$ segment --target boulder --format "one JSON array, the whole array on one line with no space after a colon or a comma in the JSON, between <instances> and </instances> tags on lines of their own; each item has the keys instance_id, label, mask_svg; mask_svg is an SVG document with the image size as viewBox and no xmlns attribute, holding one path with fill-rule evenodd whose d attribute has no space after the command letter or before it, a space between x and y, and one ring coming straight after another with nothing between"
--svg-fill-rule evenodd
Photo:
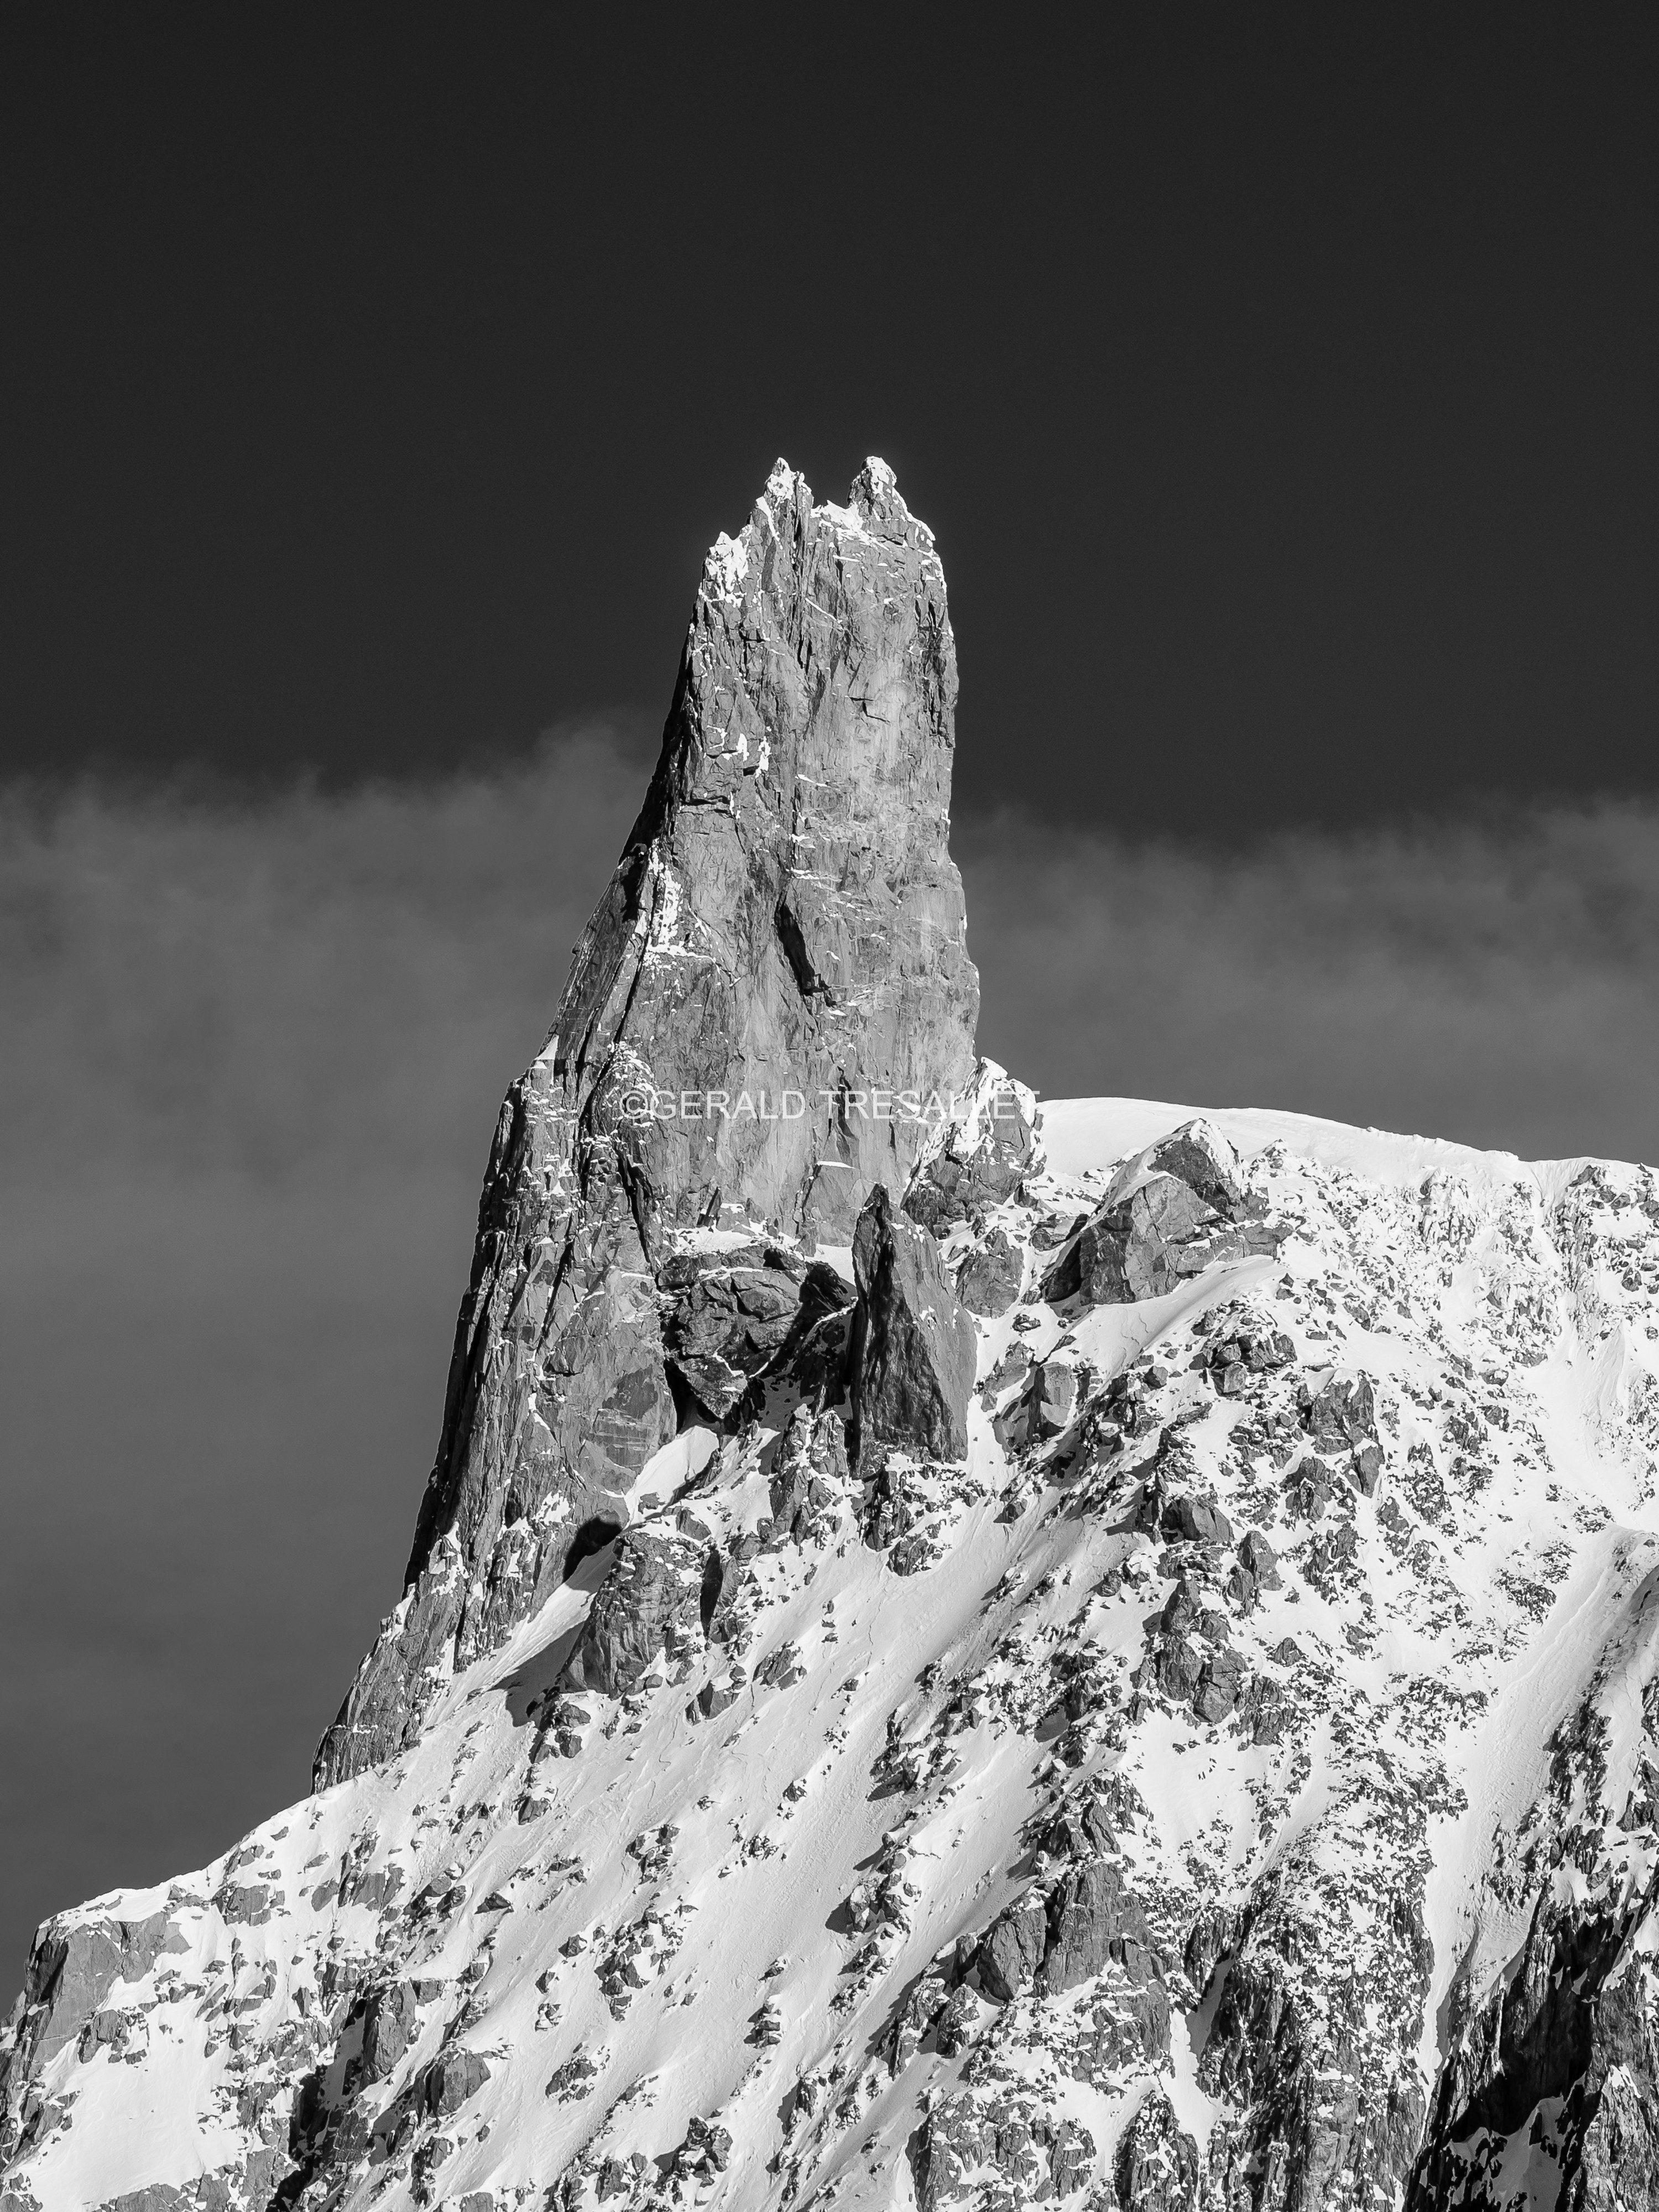
<instances>
[{"instance_id":1,"label":"boulder","mask_svg":"<svg viewBox=\"0 0 1659 2212\"><path fill-rule=\"evenodd\" d=\"M1375 1400L1370 1379L1361 1371L1350 1375L1333 1376L1308 1401L1304 1411L1304 1425L1316 1449L1324 1453L1342 1454L1376 1441Z\"/></svg>"},{"instance_id":2,"label":"boulder","mask_svg":"<svg viewBox=\"0 0 1659 2212\"><path fill-rule=\"evenodd\" d=\"M975 1246L957 1272L957 1287L963 1304L970 1313L986 1318L997 1318L1008 1310L1018 1296L1023 1283L1023 1255L1006 1231L994 1229Z\"/></svg>"},{"instance_id":3,"label":"boulder","mask_svg":"<svg viewBox=\"0 0 1659 2212\"><path fill-rule=\"evenodd\" d=\"M780 1445L769 1491L771 1530L764 1548L775 1551L787 1542L802 1542L822 1529L825 1518L848 1487L848 1471L844 1425L839 1415L830 1411L814 1414L805 1404L795 1407Z\"/></svg>"},{"instance_id":4,"label":"boulder","mask_svg":"<svg viewBox=\"0 0 1659 2212\"><path fill-rule=\"evenodd\" d=\"M1200 1719L1213 1726L1227 1717L1237 1702L1244 1674L1243 1662L1236 1651L1224 1648L1212 1652L1205 1662L1193 1697L1194 1711Z\"/></svg>"},{"instance_id":5,"label":"boulder","mask_svg":"<svg viewBox=\"0 0 1659 2212\"><path fill-rule=\"evenodd\" d=\"M363 2022L363 2075L368 2082L384 2081L392 2073L407 2051L419 2028L416 1993L407 1982L397 1982L374 1989L365 2002Z\"/></svg>"},{"instance_id":6,"label":"boulder","mask_svg":"<svg viewBox=\"0 0 1659 2212\"><path fill-rule=\"evenodd\" d=\"M1214 1499L1188 1492L1174 1496L1163 1506L1159 1523L1161 1532L1168 1540L1230 1546L1234 1539L1231 1525Z\"/></svg>"},{"instance_id":7,"label":"boulder","mask_svg":"<svg viewBox=\"0 0 1659 2212\"><path fill-rule=\"evenodd\" d=\"M914 1516L901 1468L883 1460L874 1466L861 1502L861 1528L865 1545L874 1550L886 1550L912 1531Z\"/></svg>"},{"instance_id":8,"label":"boulder","mask_svg":"<svg viewBox=\"0 0 1659 2212\"><path fill-rule=\"evenodd\" d=\"M1317 1458L1309 1457L1291 1467L1285 1479L1285 1509L1294 1517L1312 1521L1321 1520L1335 1492L1325 1471Z\"/></svg>"},{"instance_id":9,"label":"boulder","mask_svg":"<svg viewBox=\"0 0 1659 2212\"><path fill-rule=\"evenodd\" d=\"M725 2172L732 2148L732 2136L726 2128L696 2115L688 2121L685 2139L674 2155L677 2170L688 2173Z\"/></svg>"},{"instance_id":10,"label":"boulder","mask_svg":"<svg viewBox=\"0 0 1659 2212\"><path fill-rule=\"evenodd\" d=\"M1069 1425L1076 1412L1079 1394L1079 1379L1075 1364L1062 1358L1052 1358L1042 1363L1034 1372L1033 1394L1036 1431L1048 1438L1060 1434Z\"/></svg>"},{"instance_id":11,"label":"boulder","mask_svg":"<svg viewBox=\"0 0 1659 2212\"><path fill-rule=\"evenodd\" d=\"M596 1595L562 1678L565 1687L620 1696L635 1689L660 1653L672 1658L702 1645L701 1613L708 1553L693 1541L630 1528L618 1540L615 1561Z\"/></svg>"},{"instance_id":12,"label":"boulder","mask_svg":"<svg viewBox=\"0 0 1659 2212\"><path fill-rule=\"evenodd\" d=\"M1060 1358L1032 1366L1024 1390L995 1419L994 1431L1006 1451L1018 1452L1036 1443L1059 1436L1072 1422L1079 1398L1079 1376L1073 1363Z\"/></svg>"},{"instance_id":13,"label":"boulder","mask_svg":"<svg viewBox=\"0 0 1659 2212\"><path fill-rule=\"evenodd\" d=\"M730 1676L721 1680L705 1683L686 1708L686 1718L694 1725L702 1721L716 1719L737 1702L742 1686Z\"/></svg>"},{"instance_id":14,"label":"boulder","mask_svg":"<svg viewBox=\"0 0 1659 2212\"><path fill-rule=\"evenodd\" d=\"M1152 1675L1159 1689L1176 1704L1185 1705L1190 1702L1197 1688L1204 1663L1196 1648L1183 1636L1178 1634L1167 1637L1152 1660Z\"/></svg>"},{"instance_id":15,"label":"boulder","mask_svg":"<svg viewBox=\"0 0 1659 2212\"><path fill-rule=\"evenodd\" d=\"M1278 1572L1276 1555L1267 1538L1259 1530L1249 1528L1239 1540L1237 1553L1239 1562L1261 1587L1271 1589L1279 1586L1282 1578Z\"/></svg>"},{"instance_id":16,"label":"boulder","mask_svg":"<svg viewBox=\"0 0 1659 2212\"><path fill-rule=\"evenodd\" d=\"M873 1444L898 1445L940 1460L960 1460L967 1451L966 1415L976 1366L976 1343L973 1326L945 1276L937 1245L928 1232L893 1209L884 1188L872 1191L859 1218L852 1249L860 1301L854 1327L852 1407L860 1455Z\"/></svg>"},{"instance_id":17,"label":"boulder","mask_svg":"<svg viewBox=\"0 0 1659 2212\"><path fill-rule=\"evenodd\" d=\"M1255 1577L1240 1565L1236 1563L1229 1571L1224 1587L1226 1596L1247 1616L1260 1604L1260 1588Z\"/></svg>"},{"instance_id":18,"label":"boulder","mask_svg":"<svg viewBox=\"0 0 1659 2212\"><path fill-rule=\"evenodd\" d=\"M1048 1901L1047 1943L1042 1980L1046 1990L1056 1996L1093 1978L1112 1960L1121 1966L1132 1984L1145 1984L1156 1972L1150 1930L1142 1905L1125 1884L1119 1865L1103 1858L1075 1868L1066 1875Z\"/></svg>"},{"instance_id":19,"label":"boulder","mask_svg":"<svg viewBox=\"0 0 1659 2212\"><path fill-rule=\"evenodd\" d=\"M1214 1262L1278 1250L1279 1234L1256 1217L1242 1188L1232 1149L1207 1123L1196 1120L1124 1164L1114 1177L1097 1210L1064 1245L1042 1280L1042 1296L1051 1303L1079 1295L1096 1304L1123 1304L1166 1295Z\"/></svg>"},{"instance_id":20,"label":"boulder","mask_svg":"<svg viewBox=\"0 0 1659 2212\"><path fill-rule=\"evenodd\" d=\"M779 1248L753 1245L723 1253L690 1252L672 1256L659 1272L658 1283L664 1297L663 1343L667 1363L711 1418L721 1419L739 1403L755 1376L763 1372L781 1350L797 1318L806 1263Z\"/></svg>"},{"instance_id":21,"label":"boulder","mask_svg":"<svg viewBox=\"0 0 1659 2212\"><path fill-rule=\"evenodd\" d=\"M1187 1123L1152 1146L1144 1157L1149 1170L1167 1174L1177 1179L1218 1214L1231 1220L1243 1217L1244 1195L1237 1156L1229 1142L1211 1123L1200 1118Z\"/></svg>"},{"instance_id":22,"label":"boulder","mask_svg":"<svg viewBox=\"0 0 1659 2212\"><path fill-rule=\"evenodd\" d=\"M904 1200L905 1212L937 1237L957 1222L970 1220L1013 1195L1032 1164L1036 1151L1035 1118L1026 1094L991 1062L982 1062L969 1110L953 1124L943 1145L919 1170Z\"/></svg>"},{"instance_id":23,"label":"boulder","mask_svg":"<svg viewBox=\"0 0 1659 2212\"><path fill-rule=\"evenodd\" d=\"M976 1960L981 1984L994 2001L1010 2003L1030 1984L1045 1955L1048 1929L1047 1916L1042 1903L1027 1900L1008 1908L994 1922L981 1943Z\"/></svg>"},{"instance_id":24,"label":"boulder","mask_svg":"<svg viewBox=\"0 0 1659 2212\"><path fill-rule=\"evenodd\" d=\"M1350 1462L1350 1471L1357 1488L1368 1497L1375 1495L1383 1469L1383 1456L1380 1444L1375 1438L1369 1438L1356 1449Z\"/></svg>"},{"instance_id":25,"label":"boulder","mask_svg":"<svg viewBox=\"0 0 1659 2212\"><path fill-rule=\"evenodd\" d=\"M424 2112L434 2119L449 2118L491 2078L491 2069L481 2054L453 2045L428 2063L422 2075L420 2100Z\"/></svg>"},{"instance_id":26,"label":"boulder","mask_svg":"<svg viewBox=\"0 0 1659 2212\"><path fill-rule=\"evenodd\" d=\"M1183 1576L1177 1580L1159 1615L1163 1629L1169 1634L1181 1634L1196 1620L1200 1608L1198 1590L1190 1577Z\"/></svg>"},{"instance_id":27,"label":"boulder","mask_svg":"<svg viewBox=\"0 0 1659 2212\"><path fill-rule=\"evenodd\" d=\"M1244 1339L1243 1347L1247 1365L1257 1370L1272 1370L1293 1364L1296 1357L1294 1342L1283 1330L1252 1334Z\"/></svg>"},{"instance_id":28,"label":"boulder","mask_svg":"<svg viewBox=\"0 0 1659 2212\"><path fill-rule=\"evenodd\" d=\"M830 1267L778 1247L756 1244L720 1252L686 1252L673 1255L659 1270L665 1357L669 1369L711 1419L722 1420L733 1413L758 1379L790 1374L799 1382L803 1395L839 1395L854 1292Z\"/></svg>"},{"instance_id":29,"label":"boulder","mask_svg":"<svg viewBox=\"0 0 1659 2212\"><path fill-rule=\"evenodd\" d=\"M1248 1615L1259 1604L1261 1590L1280 1587L1281 1580L1273 1547L1259 1530L1248 1530L1239 1543L1237 1560L1226 1577L1226 1595Z\"/></svg>"},{"instance_id":30,"label":"boulder","mask_svg":"<svg viewBox=\"0 0 1659 2212\"><path fill-rule=\"evenodd\" d=\"M939 2052L947 2059L960 2056L970 2045L978 2029L980 2008L972 1989L963 1984L955 1990L933 2023L932 2030Z\"/></svg>"}]
</instances>

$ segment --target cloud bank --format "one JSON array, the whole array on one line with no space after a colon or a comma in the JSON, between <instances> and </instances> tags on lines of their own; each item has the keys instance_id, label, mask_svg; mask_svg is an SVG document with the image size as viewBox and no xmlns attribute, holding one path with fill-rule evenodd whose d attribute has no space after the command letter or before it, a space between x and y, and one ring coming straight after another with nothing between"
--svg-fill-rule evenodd
<instances>
[{"instance_id":1,"label":"cloud bank","mask_svg":"<svg viewBox=\"0 0 1659 2212\"><path fill-rule=\"evenodd\" d=\"M0 1756L9 1813L0 1840L0 1980L20 1978L29 1931L46 1912L118 1883L153 1881L202 1862L306 1787L310 1754L397 1584L431 1454L483 1165L501 1091L543 1039L577 937L638 805L645 773L636 741L599 727L563 734L519 770L419 787L239 800L163 792L0 792L0 1374L7 1540L0 1558ZM1120 1091L1206 1105L1267 1103L1545 1153L1659 1154L1659 811L1614 809L1345 840L1294 835L1231 855L1079 835L1012 817L958 824L987 1049L1049 1094Z\"/></svg>"},{"instance_id":2,"label":"cloud bank","mask_svg":"<svg viewBox=\"0 0 1659 2212\"><path fill-rule=\"evenodd\" d=\"M1060 832L1020 818L965 824L956 840L969 888L969 933L983 986L982 1046L1054 1097L1110 1092L1219 1106L1269 1106L1544 1157L1659 1158L1659 809L1611 806L1346 836L1291 832L1232 854Z\"/></svg>"}]
</instances>

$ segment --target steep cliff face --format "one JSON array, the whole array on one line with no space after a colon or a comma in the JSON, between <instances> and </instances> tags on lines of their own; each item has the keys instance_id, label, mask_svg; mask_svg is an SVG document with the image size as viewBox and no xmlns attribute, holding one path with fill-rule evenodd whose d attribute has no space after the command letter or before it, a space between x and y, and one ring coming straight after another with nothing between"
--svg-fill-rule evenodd
<instances>
[{"instance_id":1,"label":"steep cliff face","mask_svg":"<svg viewBox=\"0 0 1659 2212\"><path fill-rule=\"evenodd\" d=\"M556 1033L503 1111L412 1580L322 1752L319 1790L198 1875L64 1913L41 1930L0 2050L0 2212L643 2212L652 2205L1085 2208L1085 2212L1611 2212L1659 2201L1659 1180L1606 1162L1540 1164L1299 1119L1102 1099L1048 1106L971 1053L973 986L942 817L954 683L932 546L873 463L846 510L818 508L781 468L742 538L710 556L660 768L615 881L579 951ZM755 1109L688 1120L681 1097L725 1090Z\"/></svg>"},{"instance_id":2,"label":"steep cliff face","mask_svg":"<svg viewBox=\"0 0 1659 2212\"><path fill-rule=\"evenodd\" d=\"M580 1530L623 1521L640 1470L678 1426L657 1292L663 1267L708 1232L848 1246L863 1200L878 1183L901 1197L922 1145L972 1073L978 981L967 953L961 881L947 852L957 672L942 571L930 532L909 515L884 463L871 460L842 507L815 504L803 479L780 461L739 537L715 543L700 585L659 766L628 846L580 945L547 1044L504 1103L486 1178L471 1284L460 1312L438 1456L419 1515L401 1607L384 1628L318 1754L319 1785L361 1771L408 1742L436 1685L501 1642L557 1587Z\"/></svg>"}]
</instances>

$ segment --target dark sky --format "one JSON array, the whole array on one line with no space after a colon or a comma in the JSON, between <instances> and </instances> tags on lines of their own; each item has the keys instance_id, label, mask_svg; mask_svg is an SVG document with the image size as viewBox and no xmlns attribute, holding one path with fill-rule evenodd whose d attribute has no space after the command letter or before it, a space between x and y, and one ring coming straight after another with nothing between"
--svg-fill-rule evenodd
<instances>
[{"instance_id":1,"label":"dark sky","mask_svg":"<svg viewBox=\"0 0 1659 2212\"><path fill-rule=\"evenodd\" d=\"M740 522L779 452L833 498L874 450L940 539L963 671L956 821L989 1050L1042 1088L1287 1107L1543 1154L1659 1155L1659 748L1655 742L1656 161L1653 18L1518 9L1409 13L1107 11L1086 45L917 11L809 17L620 14L614 42L550 9L344 15L66 10L0 27L0 2014L38 1918L93 1892L197 1866L306 1787L309 1754L396 1588L433 1445L484 1157L501 1091L543 1037L575 939L639 799L706 544Z\"/></svg>"},{"instance_id":2,"label":"dark sky","mask_svg":"<svg viewBox=\"0 0 1659 2212\"><path fill-rule=\"evenodd\" d=\"M1351 823L1489 794L1654 788L1659 134L1651 10L1098 10L1091 29L921 9L757 14L491 8L441 11L64 10L9 22L0 129L5 310L0 733L10 766L207 764L238 778L419 771L525 750L545 725L594 710L662 714L697 560L717 526L736 528L779 452L837 499L866 452L882 452L941 539L963 648L962 802L1018 801L1051 817L1226 836L1304 819Z\"/></svg>"}]
</instances>

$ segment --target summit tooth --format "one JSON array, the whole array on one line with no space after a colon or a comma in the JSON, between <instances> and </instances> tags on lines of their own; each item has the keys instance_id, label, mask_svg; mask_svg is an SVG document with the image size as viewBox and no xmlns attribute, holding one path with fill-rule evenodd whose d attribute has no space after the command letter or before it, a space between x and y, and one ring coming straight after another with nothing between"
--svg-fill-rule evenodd
<instances>
[{"instance_id":1,"label":"summit tooth","mask_svg":"<svg viewBox=\"0 0 1659 2212\"><path fill-rule=\"evenodd\" d=\"M674 1437L678 1417L653 1279L690 1231L726 1224L799 1244L848 1247L865 1200L878 1186L899 1200L923 1146L973 1073L978 978L966 952L962 883L947 852L957 677L942 568L884 462L871 460L852 489L860 526L852 539L782 461L744 531L716 538L698 592L659 760L639 821L577 951L545 1049L507 1095L484 1186L471 1286L461 1307L440 1447L418 1520L400 1613L384 1627L317 1754L319 1787L361 1771L412 1741L434 1684L501 1645L558 1585L582 1529L625 1522L642 1468ZM446 1538L459 1546L463 1575L433 1571Z\"/></svg>"}]
</instances>

